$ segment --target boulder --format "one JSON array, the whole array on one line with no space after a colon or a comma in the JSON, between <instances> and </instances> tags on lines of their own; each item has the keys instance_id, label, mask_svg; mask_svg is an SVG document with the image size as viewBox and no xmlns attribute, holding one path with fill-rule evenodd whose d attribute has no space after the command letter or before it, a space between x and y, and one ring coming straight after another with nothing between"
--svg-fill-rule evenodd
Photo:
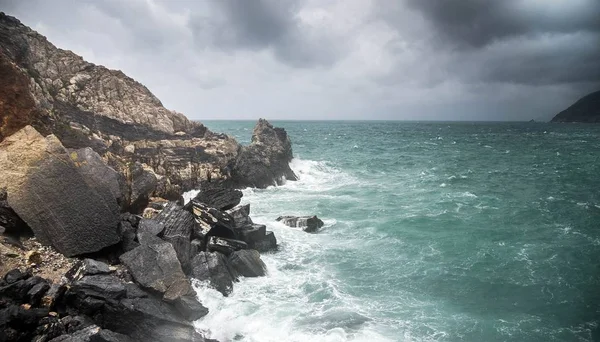
<instances>
[{"instance_id":1,"label":"boulder","mask_svg":"<svg viewBox=\"0 0 600 342\"><path fill-rule=\"evenodd\" d=\"M120 261L128 268L136 283L145 288L150 289L163 295L164 300L174 300L181 296L192 294L194 292L189 281L186 277L182 269L175 250L171 244L156 238L157 241L150 244L143 244L135 249L120 256Z\"/></svg>"},{"instance_id":2,"label":"boulder","mask_svg":"<svg viewBox=\"0 0 600 342\"><path fill-rule=\"evenodd\" d=\"M137 230L137 238L140 244L147 244L147 240L157 236L163 232L165 228L164 224L153 219L142 218L139 223Z\"/></svg>"},{"instance_id":3,"label":"boulder","mask_svg":"<svg viewBox=\"0 0 600 342\"><path fill-rule=\"evenodd\" d=\"M130 195L131 206L130 210L133 212L141 212L147 205L151 195L156 188L158 181L156 175L152 171L145 169L141 163L136 162L131 165L129 172L130 172L130 181L129 185L131 197Z\"/></svg>"},{"instance_id":4,"label":"boulder","mask_svg":"<svg viewBox=\"0 0 600 342\"><path fill-rule=\"evenodd\" d=\"M86 276L102 274L108 274L112 272L111 268L106 263L92 259L88 258L76 262L65 274L65 277L70 280L76 280Z\"/></svg>"},{"instance_id":5,"label":"boulder","mask_svg":"<svg viewBox=\"0 0 600 342\"><path fill-rule=\"evenodd\" d=\"M273 232L271 231L267 231L264 238L260 241L253 243L252 247L250 248L258 250L260 252L266 252L274 250L278 249L277 248L277 241L275 236Z\"/></svg>"},{"instance_id":6,"label":"boulder","mask_svg":"<svg viewBox=\"0 0 600 342\"><path fill-rule=\"evenodd\" d=\"M289 166L289 163L293 157L291 142L286 132L283 128L275 128L266 119L260 119L254 129L250 146L244 146L235 162L232 173L232 177L239 187L250 186L262 188L283 183L284 179L289 180L297 180L296 176Z\"/></svg>"},{"instance_id":7,"label":"boulder","mask_svg":"<svg viewBox=\"0 0 600 342\"><path fill-rule=\"evenodd\" d=\"M225 212L232 217L233 221L233 228L237 229L245 226L250 225L253 223L250 217L250 204L245 204L247 205L238 206Z\"/></svg>"},{"instance_id":8,"label":"boulder","mask_svg":"<svg viewBox=\"0 0 600 342\"><path fill-rule=\"evenodd\" d=\"M200 252L192 259L192 276L196 279L202 281L206 281L214 288L225 296L228 296L232 291L234 278L229 268L225 255L217 252Z\"/></svg>"},{"instance_id":9,"label":"boulder","mask_svg":"<svg viewBox=\"0 0 600 342\"><path fill-rule=\"evenodd\" d=\"M203 239L209 236L215 236L235 239L237 236L233 228L233 218L226 213L217 209L208 206L202 203L192 200L190 202L192 207L192 211L196 220L199 225L195 227L193 234L194 239L195 238Z\"/></svg>"},{"instance_id":10,"label":"boulder","mask_svg":"<svg viewBox=\"0 0 600 342\"><path fill-rule=\"evenodd\" d=\"M8 203L7 198L7 193L6 188L0 188L0 225L2 233L14 235L27 235L31 233L31 229L27 225L13 210Z\"/></svg>"},{"instance_id":11,"label":"boulder","mask_svg":"<svg viewBox=\"0 0 600 342\"><path fill-rule=\"evenodd\" d=\"M194 199L197 202L203 203L210 207L212 207L221 210L226 210L234 208L235 206L239 204L243 195L241 191L230 187L221 183L211 183L207 182L202 184L200 191Z\"/></svg>"},{"instance_id":12,"label":"boulder","mask_svg":"<svg viewBox=\"0 0 600 342\"><path fill-rule=\"evenodd\" d=\"M122 334L117 333L106 329L102 329L96 325L91 325L71 334L62 335L51 340L48 342L133 342L133 340L127 336Z\"/></svg>"},{"instance_id":13,"label":"boulder","mask_svg":"<svg viewBox=\"0 0 600 342\"><path fill-rule=\"evenodd\" d=\"M240 228L236 230L239 239L247 243L251 250L255 244L261 241L265 238L266 232L266 226L259 224L250 224L252 225L247 225Z\"/></svg>"},{"instance_id":14,"label":"boulder","mask_svg":"<svg viewBox=\"0 0 600 342\"><path fill-rule=\"evenodd\" d=\"M186 274L190 272L191 268L191 246L192 232L198 224L195 220L193 215L174 202L169 202L154 220L165 227L162 233L162 238L173 245L182 268Z\"/></svg>"},{"instance_id":15,"label":"boulder","mask_svg":"<svg viewBox=\"0 0 600 342\"><path fill-rule=\"evenodd\" d=\"M250 250L241 250L233 252L228 258L229 264L233 274L246 277L255 277L264 276L266 273L266 266L262 260L261 260L259 252L255 250Z\"/></svg>"},{"instance_id":16,"label":"boulder","mask_svg":"<svg viewBox=\"0 0 600 342\"><path fill-rule=\"evenodd\" d=\"M113 201L121 206L125 198L124 190L120 185L124 182L119 178L124 177L106 164L98 153L88 147L75 150L70 150L69 155L75 165L84 176L84 179L89 186L107 198L107 202Z\"/></svg>"},{"instance_id":17,"label":"boulder","mask_svg":"<svg viewBox=\"0 0 600 342\"><path fill-rule=\"evenodd\" d=\"M316 216L279 216L276 220L281 222L286 225L290 227L297 227L302 228L306 232L315 232L324 225L323 221Z\"/></svg>"},{"instance_id":18,"label":"boulder","mask_svg":"<svg viewBox=\"0 0 600 342\"><path fill-rule=\"evenodd\" d=\"M224 254L229 255L235 251L236 251L248 248L247 244L243 241L212 236L210 236L208 240L207 247L207 251L212 252L219 252Z\"/></svg>"},{"instance_id":19,"label":"boulder","mask_svg":"<svg viewBox=\"0 0 600 342\"><path fill-rule=\"evenodd\" d=\"M90 186L73 162L58 139L52 135L44 137L29 125L0 143L0 181L0 186L7 189L9 205L32 229L39 242L46 245L52 245L60 252L68 257L82 254L96 252L108 246L116 244L120 238L117 229L119 218L116 203L109 203L103 195Z\"/></svg>"}]
</instances>

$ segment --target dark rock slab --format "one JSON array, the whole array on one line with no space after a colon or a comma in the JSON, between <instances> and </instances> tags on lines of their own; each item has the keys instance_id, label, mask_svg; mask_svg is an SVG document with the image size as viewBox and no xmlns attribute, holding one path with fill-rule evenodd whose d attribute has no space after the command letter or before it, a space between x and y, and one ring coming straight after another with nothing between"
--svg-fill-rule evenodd
<instances>
[{"instance_id":1,"label":"dark rock slab","mask_svg":"<svg viewBox=\"0 0 600 342\"><path fill-rule=\"evenodd\" d=\"M316 216L279 216L276 220L281 222L286 225L290 227L297 227L302 228L306 232L315 232L324 225L323 221Z\"/></svg>"},{"instance_id":2,"label":"dark rock slab","mask_svg":"<svg viewBox=\"0 0 600 342\"><path fill-rule=\"evenodd\" d=\"M147 206L150 197L156 188L158 181L156 175L152 172L145 169L141 163L136 162L131 165L130 170L131 179L129 185L131 195L130 198L131 205L130 206L130 210L137 213L142 211Z\"/></svg>"},{"instance_id":3,"label":"dark rock slab","mask_svg":"<svg viewBox=\"0 0 600 342\"><path fill-rule=\"evenodd\" d=\"M118 207L113 203L109 203L104 195L88 185L85 177L75 165L58 139L54 136L44 137L29 125L0 143L0 183L0 187L6 187L9 205L32 230L42 244L52 245L60 252L68 257L82 254L95 252L119 242L117 227L119 220Z\"/></svg>"},{"instance_id":4,"label":"dark rock slab","mask_svg":"<svg viewBox=\"0 0 600 342\"><path fill-rule=\"evenodd\" d=\"M187 296L182 296L173 301L172 304L185 319L190 321L194 321L208 314L208 309L201 304L194 296L190 295L185 295Z\"/></svg>"},{"instance_id":5,"label":"dark rock slab","mask_svg":"<svg viewBox=\"0 0 600 342\"><path fill-rule=\"evenodd\" d=\"M266 266L262 260L261 260L259 252L255 250L250 250L242 250L236 251L231 254L228 259L230 267L235 275L247 277L257 277L266 275Z\"/></svg>"},{"instance_id":6,"label":"dark rock slab","mask_svg":"<svg viewBox=\"0 0 600 342\"><path fill-rule=\"evenodd\" d=\"M41 299L40 305L50 310L54 310L57 303L59 303L67 288L66 288L65 284L59 283L53 283Z\"/></svg>"},{"instance_id":7,"label":"dark rock slab","mask_svg":"<svg viewBox=\"0 0 600 342\"><path fill-rule=\"evenodd\" d=\"M102 329L96 325L91 325L71 334L59 336L49 341L51 342L133 342L135 341L125 335L114 332L106 329Z\"/></svg>"},{"instance_id":8,"label":"dark rock slab","mask_svg":"<svg viewBox=\"0 0 600 342\"><path fill-rule=\"evenodd\" d=\"M27 293L27 295L28 303L37 307L43 297L50 288L50 285L45 281L43 281L33 286Z\"/></svg>"},{"instance_id":9,"label":"dark rock slab","mask_svg":"<svg viewBox=\"0 0 600 342\"><path fill-rule=\"evenodd\" d=\"M250 224L252 225L247 225L240 228L236 230L239 239L247 243L249 249L253 249L255 245L265 239L266 233L266 226L259 224Z\"/></svg>"},{"instance_id":10,"label":"dark rock slab","mask_svg":"<svg viewBox=\"0 0 600 342\"><path fill-rule=\"evenodd\" d=\"M258 250L260 252L265 252L272 251L277 249L277 241L275 236L273 232L271 231L267 231L264 238L260 241L254 243L252 247L252 249Z\"/></svg>"},{"instance_id":11,"label":"dark rock slab","mask_svg":"<svg viewBox=\"0 0 600 342\"><path fill-rule=\"evenodd\" d=\"M237 229L245 226L250 225L253 223L250 217L250 203L245 205L236 207L232 209L226 211L226 213L230 215L233 219L233 228Z\"/></svg>"},{"instance_id":12,"label":"dark rock slab","mask_svg":"<svg viewBox=\"0 0 600 342\"><path fill-rule=\"evenodd\" d=\"M196 228L193 233L194 238L204 239L208 236L215 236L235 239L237 236L233 228L234 221L232 217L226 213L217 209L210 207L203 203L197 202L192 200L191 203L194 216L199 225Z\"/></svg>"},{"instance_id":13,"label":"dark rock slab","mask_svg":"<svg viewBox=\"0 0 600 342\"><path fill-rule=\"evenodd\" d=\"M236 251L248 248L247 244L243 241L232 239L223 238L214 236L210 236L208 240L207 247L207 251L212 252L219 252L224 254L229 255L235 251Z\"/></svg>"},{"instance_id":14,"label":"dark rock slab","mask_svg":"<svg viewBox=\"0 0 600 342\"><path fill-rule=\"evenodd\" d=\"M165 227L162 223L153 219L142 218L138 224L137 233L137 238L140 244L146 244L150 241L156 240L151 237L156 237L164 231Z\"/></svg>"},{"instance_id":15,"label":"dark rock slab","mask_svg":"<svg viewBox=\"0 0 600 342\"><path fill-rule=\"evenodd\" d=\"M225 296L228 296L232 291L234 278L229 268L225 255L217 252L201 252L192 259L192 277L201 281L208 281L211 286L220 292Z\"/></svg>"},{"instance_id":16,"label":"dark rock slab","mask_svg":"<svg viewBox=\"0 0 600 342\"><path fill-rule=\"evenodd\" d=\"M142 245L131 251L121 255L120 260L127 268L133 277L136 283L145 288L161 293L166 300L173 300L179 297L193 293L191 286L182 269L175 250L171 244L167 242L158 240L157 243Z\"/></svg>"},{"instance_id":17,"label":"dark rock slab","mask_svg":"<svg viewBox=\"0 0 600 342\"><path fill-rule=\"evenodd\" d=\"M199 194L194 199L194 201L206 204L207 206L215 208L219 210L226 210L234 208L235 206L239 204L243 195L241 191L220 183L207 183L202 184Z\"/></svg>"},{"instance_id":18,"label":"dark rock slab","mask_svg":"<svg viewBox=\"0 0 600 342\"><path fill-rule=\"evenodd\" d=\"M13 210L8 203L7 198L7 193L6 188L0 188L0 226L4 230L0 229L1 233L5 234L9 234L17 236L24 235L32 235L31 229L27 225Z\"/></svg>"},{"instance_id":19,"label":"dark rock slab","mask_svg":"<svg viewBox=\"0 0 600 342\"><path fill-rule=\"evenodd\" d=\"M169 202L154 220L165 227L162 235L162 239L172 244L176 252L179 261L183 270L187 275L191 270L191 246L192 232L198 224L195 220L193 214L185 210L174 202Z\"/></svg>"}]
</instances>

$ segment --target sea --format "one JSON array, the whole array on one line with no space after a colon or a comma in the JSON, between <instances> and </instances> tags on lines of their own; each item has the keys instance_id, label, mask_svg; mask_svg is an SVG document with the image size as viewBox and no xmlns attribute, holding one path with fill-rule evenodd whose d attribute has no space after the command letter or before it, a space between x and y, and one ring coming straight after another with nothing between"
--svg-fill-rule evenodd
<instances>
[{"instance_id":1,"label":"sea","mask_svg":"<svg viewBox=\"0 0 600 342\"><path fill-rule=\"evenodd\" d=\"M242 203L251 203L251 218L275 232L280 250L261 255L269 271L267 277L241 279L228 298L200 283L195 283L199 297L211 313L194 323L197 329L223 341L600 341L600 125L535 123L336 121L271 121L276 126L285 128L292 142L294 157L290 165L300 180L264 189L244 189ZM204 123L213 131L229 134L245 145L250 142L254 121L209 121ZM318 233L310 234L275 221L279 215L317 215L326 224Z\"/></svg>"}]
</instances>

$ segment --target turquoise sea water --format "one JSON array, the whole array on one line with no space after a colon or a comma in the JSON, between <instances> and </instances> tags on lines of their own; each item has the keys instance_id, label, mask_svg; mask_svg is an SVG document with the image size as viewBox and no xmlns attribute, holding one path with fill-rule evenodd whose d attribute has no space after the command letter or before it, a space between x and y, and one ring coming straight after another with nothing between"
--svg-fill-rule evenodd
<instances>
[{"instance_id":1,"label":"turquoise sea water","mask_svg":"<svg viewBox=\"0 0 600 342\"><path fill-rule=\"evenodd\" d=\"M600 341L600 126L567 124L509 123L314 122L272 122L286 129L292 139L295 158L290 164L301 180L265 190L245 189L243 202L251 203L252 218L275 232L280 244L279 252L263 255L270 272L268 277L242 280L227 299L199 284L200 296L212 313L195 324L200 330L210 329L219 340L255 341ZM308 215L317 214L327 225L316 235L279 225L274 219L281 215ZM204 122L211 130L230 134L243 143L249 142L254 122L220 122Z\"/></svg>"}]
</instances>

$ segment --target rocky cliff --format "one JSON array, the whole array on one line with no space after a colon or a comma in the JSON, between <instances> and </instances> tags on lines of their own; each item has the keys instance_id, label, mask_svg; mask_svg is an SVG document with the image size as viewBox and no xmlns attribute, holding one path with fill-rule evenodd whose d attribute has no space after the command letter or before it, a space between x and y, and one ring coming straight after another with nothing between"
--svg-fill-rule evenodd
<instances>
[{"instance_id":1,"label":"rocky cliff","mask_svg":"<svg viewBox=\"0 0 600 342\"><path fill-rule=\"evenodd\" d=\"M284 178L296 179L288 164L292 157L291 146L285 130L272 127L268 122L261 120L255 129L251 145L246 147L226 135L215 134L199 123L188 120L184 115L167 109L146 87L120 72L87 62L72 52L57 48L44 37L10 16L0 13L0 141L29 124L43 135L54 134L68 150L90 147L121 174L128 187L124 202L128 205L138 200L139 195L147 197L151 195L168 198L176 198L183 192L197 187L204 181L225 181L238 187L254 186L264 187L278 183ZM136 182L145 189L141 194L135 188Z\"/></svg>"},{"instance_id":2,"label":"rocky cliff","mask_svg":"<svg viewBox=\"0 0 600 342\"><path fill-rule=\"evenodd\" d=\"M550 122L570 122L593 123L600 123L600 91L596 91L583 97L568 108L555 116Z\"/></svg>"}]
</instances>

